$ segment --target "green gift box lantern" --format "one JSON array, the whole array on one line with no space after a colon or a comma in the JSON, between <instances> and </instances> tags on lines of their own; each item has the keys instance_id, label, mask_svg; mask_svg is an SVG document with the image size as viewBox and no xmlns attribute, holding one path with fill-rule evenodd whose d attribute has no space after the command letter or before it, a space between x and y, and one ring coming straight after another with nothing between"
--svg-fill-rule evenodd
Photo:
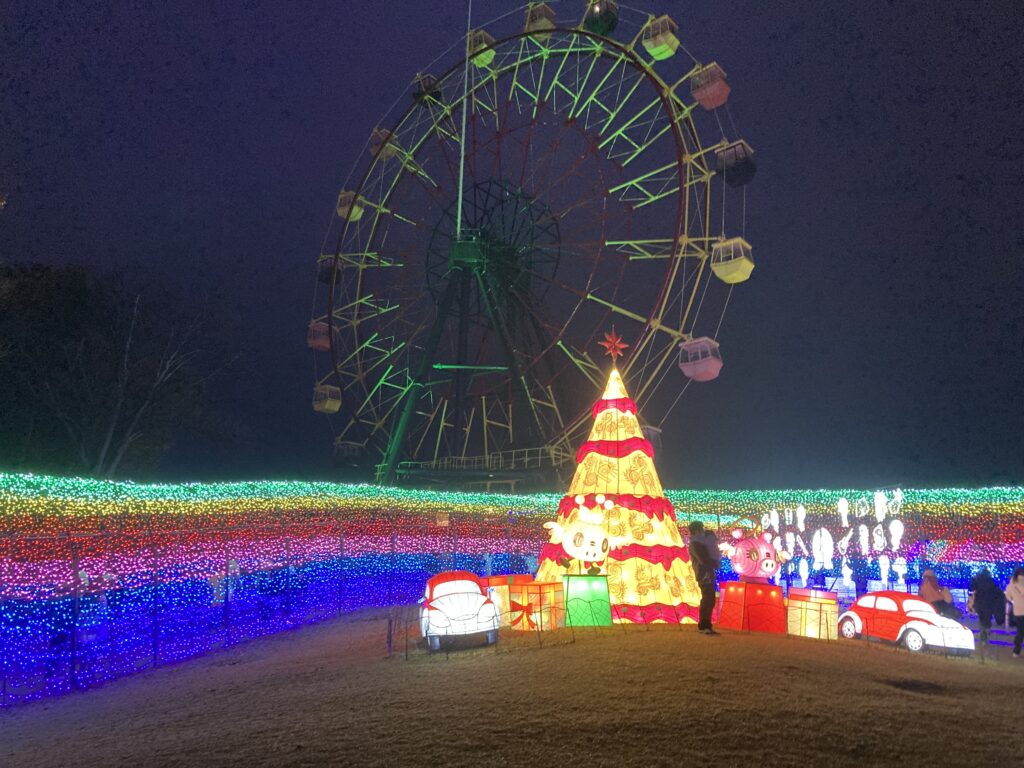
<instances>
[{"instance_id":1,"label":"green gift box lantern","mask_svg":"<svg viewBox=\"0 0 1024 768\"><path fill-rule=\"evenodd\" d=\"M563 577L566 612L566 626L578 627L593 626L612 626L612 617L607 576L600 575L567 575Z\"/></svg>"}]
</instances>

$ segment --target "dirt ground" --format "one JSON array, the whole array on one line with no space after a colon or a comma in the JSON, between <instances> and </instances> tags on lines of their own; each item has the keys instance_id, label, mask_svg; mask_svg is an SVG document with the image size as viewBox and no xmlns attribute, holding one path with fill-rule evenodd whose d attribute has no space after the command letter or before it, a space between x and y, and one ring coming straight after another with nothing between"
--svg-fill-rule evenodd
<instances>
[{"instance_id":1,"label":"dirt ground","mask_svg":"<svg viewBox=\"0 0 1024 768\"><path fill-rule=\"evenodd\" d=\"M849 641L829 642L723 631L719 637L702 636L691 626L553 632L540 647L537 635L505 634L495 647L432 656L413 648L406 662L403 637L395 641L397 656L385 657L385 612L373 611L253 641L226 651L117 681L99 689L0 712L0 766L132 766L413 766L417 765L644 766L678 765L939 766L1020 765L1024 661L1010 661L1007 648L992 649L988 658L956 659L911 654L888 646Z\"/></svg>"}]
</instances>

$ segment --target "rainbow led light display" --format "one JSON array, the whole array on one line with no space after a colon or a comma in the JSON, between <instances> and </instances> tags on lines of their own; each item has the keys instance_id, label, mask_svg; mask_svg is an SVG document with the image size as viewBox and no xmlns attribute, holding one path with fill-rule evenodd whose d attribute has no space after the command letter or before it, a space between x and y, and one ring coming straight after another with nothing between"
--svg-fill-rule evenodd
<instances>
[{"instance_id":1,"label":"rainbow led light display","mask_svg":"<svg viewBox=\"0 0 1024 768\"><path fill-rule=\"evenodd\" d=\"M518 496L414 491L358 485L274 482L197 485L152 485L0 474L0 706L95 685L130 673L362 607L415 601L430 574L453 569L500 573L524 572L549 538L542 525L558 507L560 494ZM979 563L994 564L997 579L1003 584L1014 566L1024 561L1024 489L902 491L902 533L896 551L890 534L882 543L892 559L905 558L907 580L916 581L922 568L931 565L947 586L962 586ZM681 526L694 518L727 529L771 523L773 510L782 536L792 532L798 561L814 530L831 526L836 541L859 520L873 522L872 491L781 491L747 492L668 491ZM853 559L854 575L879 579L879 557ZM837 556L830 569L808 569L841 577L841 561ZM838 513L845 498L849 509L845 529Z\"/></svg>"}]
</instances>

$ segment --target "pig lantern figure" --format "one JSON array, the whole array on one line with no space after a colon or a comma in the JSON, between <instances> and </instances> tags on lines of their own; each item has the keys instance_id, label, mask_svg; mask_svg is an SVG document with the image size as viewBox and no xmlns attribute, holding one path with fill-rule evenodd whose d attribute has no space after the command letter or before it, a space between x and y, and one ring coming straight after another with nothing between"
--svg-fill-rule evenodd
<instances>
[{"instance_id":1,"label":"pig lantern figure","mask_svg":"<svg viewBox=\"0 0 1024 768\"><path fill-rule=\"evenodd\" d=\"M742 530L734 530L732 534L733 544L723 544L722 548L729 557L733 568L744 582L767 583L769 579L777 574L783 562L789 559L787 553L775 544L773 535L769 532L745 538Z\"/></svg>"},{"instance_id":2,"label":"pig lantern figure","mask_svg":"<svg viewBox=\"0 0 1024 768\"><path fill-rule=\"evenodd\" d=\"M575 568L581 574L599 575L604 572L604 564L610 550L621 546L625 539L609 536L604 524L604 512L614 507L613 502L600 495L595 498L597 505L594 509L588 509L584 504L584 497L580 495L575 497L578 507L574 509L561 521L546 522L544 526L549 532L549 542L561 546L565 554L559 561L560 565L571 572Z\"/></svg>"}]
</instances>

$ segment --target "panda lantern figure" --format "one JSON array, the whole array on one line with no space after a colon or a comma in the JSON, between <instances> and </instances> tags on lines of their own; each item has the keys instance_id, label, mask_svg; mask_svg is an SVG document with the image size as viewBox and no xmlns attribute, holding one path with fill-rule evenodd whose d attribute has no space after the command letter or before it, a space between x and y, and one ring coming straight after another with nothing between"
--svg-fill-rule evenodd
<instances>
[{"instance_id":1,"label":"panda lantern figure","mask_svg":"<svg viewBox=\"0 0 1024 768\"><path fill-rule=\"evenodd\" d=\"M605 573L604 564L610 551L622 545L626 541L622 538L610 536L604 526L604 512L613 508L615 503L599 494L595 498L597 508L589 509L584 505L585 496L579 495L574 499L578 507L566 516L563 522L551 521L544 524L544 528L549 529L550 543L561 546L565 554L558 562L571 573L575 569L578 574L597 575Z\"/></svg>"},{"instance_id":2,"label":"panda lantern figure","mask_svg":"<svg viewBox=\"0 0 1024 768\"><path fill-rule=\"evenodd\" d=\"M785 561L789 559L788 553L779 546L780 541L768 531L745 539L743 531L736 529L732 533L735 544L723 543L719 547L729 557L733 568L739 576L741 581L751 583L768 583L770 578L776 575Z\"/></svg>"}]
</instances>

